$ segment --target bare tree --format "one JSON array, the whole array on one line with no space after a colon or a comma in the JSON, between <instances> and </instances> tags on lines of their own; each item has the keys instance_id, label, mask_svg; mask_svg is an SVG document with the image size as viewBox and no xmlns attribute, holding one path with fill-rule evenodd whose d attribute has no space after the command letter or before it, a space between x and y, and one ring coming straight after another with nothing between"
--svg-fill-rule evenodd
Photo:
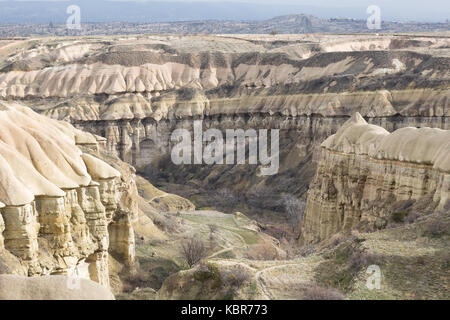
<instances>
[{"instance_id":1,"label":"bare tree","mask_svg":"<svg viewBox=\"0 0 450 320\"><path fill-rule=\"evenodd\" d=\"M212 201L213 199L215 205L218 207L225 209L229 211L232 211L238 202L239 201L239 197L236 193L229 189L224 188L218 190L214 193L212 195Z\"/></svg>"},{"instance_id":2,"label":"bare tree","mask_svg":"<svg viewBox=\"0 0 450 320\"><path fill-rule=\"evenodd\" d=\"M278 206L279 196L276 191L272 188L264 185L260 185L255 187L251 189L247 196L248 201L249 205L257 208L274 209Z\"/></svg>"},{"instance_id":3,"label":"bare tree","mask_svg":"<svg viewBox=\"0 0 450 320\"><path fill-rule=\"evenodd\" d=\"M211 234L215 233L218 229L218 226L215 224L208 224L208 227L210 231L210 235Z\"/></svg>"},{"instance_id":4,"label":"bare tree","mask_svg":"<svg viewBox=\"0 0 450 320\"><path fill-rule=\"evenodd\" d=\"M306 203L305 200L300 199L290 194L284 194L281 198L282 203L284 207L290 223L292 224L294 231L297 226L299 226L304 216L305 211L306 207Z\"/></svg>"},{"instance_id":5,"label":"bare tree","mask_svg":"<svg viewBox=\"0 0 450 320\"><path fill-rule=\"evenodd\" d=\"M182 254L184 258L189 266L190 267L192 267L204 258L206 257L207 252L204 244L196 235L185 242L181 243L181 248Z\"/></svg>"}]
</instances>

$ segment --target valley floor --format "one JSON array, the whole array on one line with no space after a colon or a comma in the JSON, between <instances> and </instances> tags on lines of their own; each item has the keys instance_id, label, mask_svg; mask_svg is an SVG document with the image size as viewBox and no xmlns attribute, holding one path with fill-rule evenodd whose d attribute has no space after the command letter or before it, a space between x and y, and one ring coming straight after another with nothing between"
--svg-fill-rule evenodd
<instances>
[{"instance_id":1,"label":"valley floor","mask_svg":"<svg viewBox=\"0 0 450 320\"><path fill-rule=\"evenodd\" d=\"M339 234L318 246L304 246L296 256L288 255L282 249L278 240L262 232L259 224L240 213L226 214L211 210L176 210L162 214L166 220L154 223L162 230L160 239L137 238L137 252L142 274L138 285L129 287L128 292L120 295L120 299L310 299L314 298L365 299L450 299L450 256L447 251L450 244L450 218L448 214L434 214L423 216L411 224L400 224L385 230L369 233L354 233L346 236ZM201 239L208 249L208 254L201 262L190 268L185 263L180 250L181 243L193 237ZM369 281L377 274L372 270L380 270L380 281ZM433 225L437 220L440 224L437 233ZM146 213L155 220L154 213Z\"/></svg>"}]
</instances>

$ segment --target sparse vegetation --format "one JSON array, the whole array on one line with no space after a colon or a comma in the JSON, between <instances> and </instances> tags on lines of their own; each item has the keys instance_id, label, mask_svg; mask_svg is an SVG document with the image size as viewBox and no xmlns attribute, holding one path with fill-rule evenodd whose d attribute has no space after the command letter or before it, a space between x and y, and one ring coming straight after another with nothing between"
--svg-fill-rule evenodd
<instances>
[{"instance_id":1,"label":"sparse vegetation","mask_svg":"<svg viewBox=\"0 0 450 320\"><path fill-rule=\"evenodd\" d=\"M261 209L282 210L283 208L280 202L280 194L274 188L264 185L260 185L255 187L251 188L247 195L247 202L249 206L254 208Z\"/></svg>"},{"instance_id":2,"label":"sparse vegetation","mask_svg":"<svg viewBox=\"0 0 450 320\"><path fill-rule=\"evenodd\" d=\"M335 289L331 288L327 288L321 287L316 284L309 284L306 288L306 289L303 296L303 300L345 300L345 296L342 293Z\"/></svg>"},{"instance_id":3,"label":"sparse vegetation","mask_svg":"<svg viewBox=\"0 0 450 320\"><path fill-rule=\"evenodd\" d=\"M239 288L240 287L251 280L252 276L251 272L242 267L237 267L230 270L227 270L221 273L221 277L223 282L229 286L231 287L235 287Z\"/></svg>"},{"instance_id":4,"label":"sparse vegetation","mask_svg":"<svg viewBox=\"0 0 450 320\"><path fill-rule=\"evenodd\" d=\"M290 223L294 231L298 226L299 226L304 216L306 208L306 201L298 198L290 194L285 194L281 196L281 201L284 207Z\"/></svg>"},{"instance_id":5,"label":"sparse vegetation","mask_svg":"<svg viewBox=\"0 0 450 320\"><path fill-rule=\"evenodd\" d=\"M427 235L433 237L440 237L444 235L445 234L449 234L450 232L450 223L446 221L444 221L438 218L436 218L426 223L425 228L425 235Z\"/></svg>"},{"instance_id":6,"label":"sparse vegetation","mask_svg":"<svg viewBox=\"0 0 450 320\"><path fill-rule=\"evenodd\" d=\"M213 203L219 208L221 208L229 212L233 211L236 205L239 201L239 197L235 192L231 190L226 188L222 188L213 193L211 198L212 198Z\"/></svg>"},{"instance_id":7,"label":"sparse vegetation","mask_svg":"<svg viewBox=\"0 0 450 320\"><path fill-rule=\"evenodd\" d=\"M123 292L128 293L132 292L137 288L139 288L150 287L149 283L149 279L147 275L141 270L138 270L123 278Z\"/></svg>"},{"instance_id":8,"label":"sparse vegetation","mask_svg":"<svg viewBox=\"0 0 450 320\"><path fill-rule=\"evenodd\" d=\"M311 244L307 244L307 245L302 246L299 251L300 256L305 257L306 257L315 253L316 252L316 248L312 245Z\"/></svg>"},{"instance_id":9,"label":"sparse vegetation","mask_svg":"<svg viewBox=\"0 0 450 320\"><path fill-rule=\"evenodd\" d=\"M392 221L394 221L396 223L400 223L404 222L405 217L409 214L408 213L407 211L395 211L397 212L393 212L391 216Z\"/></svg>"},{"instance_id":10,"label":"sparse vegetation","mask_svg":"<svg viewBox=\"0 0 450 320\"><path fill-rule=\"evenodd\" d=\"M208 224L208 227L211 235L212 234L214 233L218 230L218 226L215 224Z\"/></svg>"},{"instance_id":11,"label":"sparse vegetation","mask_svg":"<svg viewBox=\"0 0 450 320\"><path fill-rule=\"evenodd\" d=\"M274 248L272 245L265 243L261 243L252 247L252 250L247 253L246 257L251 260L258 260L262 261L275 260L279 259L278 253Z\"/></svg>"},{"instance_id":12,"label":"sparse vegetation","mask_svg":"<svg viewBox=\"0 0 450 320\"><path fill-rule=\"evenodd\" d=\"M196 264L206 257L207 253L206 248L204 244L199 238L194 236L189 239L181 244L181 249L182 255L188 265L192 268Z\"/></svg>"},{"instance_id":13,"label":"sparse vegetation","mask_svg":"<svg viewBox=\"0 0 450 320\"><path fill-rule=\"evenodd\" d=\"M372 264L380 264L382 259L378 256L369 253L362 249L357 239L353 239L350 241L345 241L338 245L324 256L328 259L319 266L316 280L320 284L326 287L336 288L344 292L350 291L354 283L356 276L365 268Z\"/></svg>"}]
</instances>

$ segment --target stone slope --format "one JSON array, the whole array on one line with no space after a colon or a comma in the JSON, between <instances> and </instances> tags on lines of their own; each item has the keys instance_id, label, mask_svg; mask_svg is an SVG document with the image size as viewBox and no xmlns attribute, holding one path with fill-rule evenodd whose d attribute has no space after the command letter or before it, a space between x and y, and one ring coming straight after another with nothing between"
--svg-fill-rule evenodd
<instances>
[{"instance_id":1,"label":"stone slope","mask_svg":"<svg viewBox=\"0 0 450 320\"><path fill-rule=\"evenodd\" d=\"M425 202L426 204L416 213L420 214L437 211L450 212L450 131L430 128L402 128L391 133L380 127L368 123L356 112L337 132L322 143L322 152L317 171L308 191L307 209L302 223L301 243L309 243L323 241L340 232L346 233L355 228L371 230L384 228L395 212L414 207L415 203Z\"/></svg>"},{"instance_id":2,"label":"stone slope","mask_svg":"<svg viewBox=\"0 0 450 320\"><path fill-rule=\"evenodd\" d=\"M133 193L133 186L126 186L120 172L99 158L99 146L104 139L76 129L66 122L60 122L40 115L28 108L16 103L2 103L0 105L0 204L0 228L3 232L3 238L0 237L0 254L2 258L12 255L18 258L28 276L62 274L89 278L105 286L109 286L108 258L109 253L119 257L119 261L129 267L134 263L134 237L131 222L134 218L133 205L121 204ZM12 267L7 273L24 273Z\"/></svg>"}]
</instances>

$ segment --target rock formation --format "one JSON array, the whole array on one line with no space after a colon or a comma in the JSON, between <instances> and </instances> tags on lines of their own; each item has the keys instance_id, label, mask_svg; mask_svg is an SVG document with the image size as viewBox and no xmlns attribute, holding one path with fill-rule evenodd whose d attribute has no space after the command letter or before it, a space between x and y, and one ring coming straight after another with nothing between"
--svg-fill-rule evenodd
<instances>
[{"instance_id":1,"label":"rock formation","mask_svg":"<svg viewBox=\"0 0 450 320\"><path fill-rule=\"evenodd\" d=\"M164 180L163 171L174 172L173 183L184 184L194 181L207 189L228 188L244 195L255 186L266 185L278 194L285 192L305 196L320 155L320 144L340 127L356 111L370 122L391 131L404 127L431 127L449 130L449 39L438 34L418 35L300 35L170 36L146 36L95 38L81 38L77 41L40 39L32 43L26 40L8 45L0 61L0 98L16 100L51 118L68 121L78 128L103 137L107 152L134 166L138 172ZM280 172L270 179L259 176L258 166L205 166L201 171L182 166L170 167L171 133L178 128L193 129L193 120L202 119L204 128L229 129L280 129Z\"/></svg>"},{"instance_id":2,"label":"rock formation","mask_svg":"<svg viewBox=\"0 0 450 320\"><path fill-rule=\"evenodd\" d=\"M378 126L368 124L359 113L355 113L337 132L322 143L322 153L316 174L310 186L308 196L306 213L302 225L301 242L312 243L327 239L339 232L348 232L357 227L372 230L384 228L392 215L400 207L407 208L419 202L423 204L419 214L427 212L440 211L450 213L450 130L410 127L399 129L391 133Z\"/></svg>"},{"instance_id":3,"label":"rock formation","mask_svg":"<svg viewBox=\"0 0 450 320\"><path fill-rule=\"evenodd\" d=\"M133 165L139 173L160 175L172 191L187 187L187 195L204 195L219 188L227 188L243 197L261 187L270 187L263 195L280 197L287 193L301 198L310 188L306 214L303 220L301 243L315 243L355 229L370 231L384 228L394 214L402 213L405 208L420 208L418 214L449 212L449 175L449 39L438 34L412 35L296 35L276 36L254 35L212 36L145 36L97 38L19 40L0 46L0 217L0 272L24 275L76 275L88 278L115 289L121 268L117 268L117 261L131 268L134 260L134 224L145 270L161 274L150 261L175 258L166 246L173 248L200 229L198 223L190 224L188 219L226 222L231 216L174 213L194 209L194 205L185 199L161 192L143 179L138 196ZM272 177L260 177L257 166L248 165L177 167L169 160L172 132L179 128L193 129L193 121L202 119L204 129L280 129L280 172ZM256 261L269 252L267 245L255 238L254 230L244 230L244 236L234 237L215 258L223 257L228 267L228 254L249 258L240 251L254 250ZM254 271L256 284L263 289L261 274L278 273L270 262ZM280 211L278 201L259 201L258 211ZM280 271L273 286L278 286L291 273ZM312 266L299 258L298 275ZM172 277L166 284L176 289L180 278ZM147 245L152 239L163 242L158 249ZM14 100L37 111L39 115L21 105L2 101ZM172 236L180 230L189 232L182 237ZM213 232L204 223L202 235ZM182 297L175 293L160 297ZM195 275L195 271L178 275ZM190 292L188 279L185 289ZM383 229L376 236L383 237Z\"/></svg>"},{"instance_id":4,"label":"rock formation","mask_svg":"<svg viewBox=\"0 0 450 320\"><path fill-rule=\"evenodd\" d=\"M283 35L185 36L138 36L127 38L84 38L76 42L67 39L55 42L45 39L32 43L19 41L25 50L7 49L13 52L0 61L0 98L17 100L52 118L69 121L76 127L103 137L106 150L134 166L139 172L158 171L159 163L167 163L171 148L170 134L177 128L192 129L193 120L202 119L205 128L230 129L280 129L280 171L274 181L265 183L275 188L290 179L296 183L289 182L289 192L305 195L320 153L320 143L333 133L355 112L359 112L370 123L379 125L390 131L407 126L450 129L448 101L449 91L449 76L448 39L438 34L401 36L383 35L304 35ZM257 169L250 166L244 171L250 179L236 185L240 168L225 169L220 180L213 168L206 168L201 177L194 174L201 184L234 189L244 192L265 179L257 176ZM177 166L181 176L187 177L175 182L184 183L193 176Z\"/></svg>"},{"instance_id":5,"label":"rock formation","mask_svg":"<svg viewBox=\"0 0 450 320\"><path fill-rule=\"evenodd\" d=\"M109 286L108 257L110 253L123 263L129 267L133 264L134 254L134 236L131 223L137 213L136 204L132 203L130 193L137 193L135 185L127 185L120 172L98 158L100 153L99 146L103 139L76 129L66 122L61 122L39 115L30 109L16 103L0 103L0 231L4 232L0 240L0 257L11 254L18 258L29 276L41 275L67 275L89 278L105 286ZM12 269L8 273L20 274L20 270Z\"/></svg>"}]
</instances>

